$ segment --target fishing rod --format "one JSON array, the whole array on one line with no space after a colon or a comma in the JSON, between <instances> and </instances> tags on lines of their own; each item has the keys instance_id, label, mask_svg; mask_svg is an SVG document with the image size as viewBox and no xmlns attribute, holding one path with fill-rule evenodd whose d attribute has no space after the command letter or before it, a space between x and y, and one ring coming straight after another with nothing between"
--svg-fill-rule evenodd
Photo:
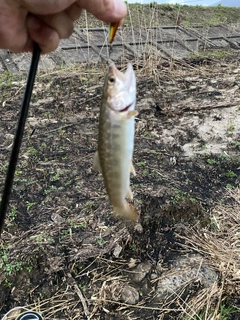
<instances>
[{"instance_id":1,"label":"fishing rod","mask_svg":"<svg viewBox=\"0 0 240 320\"><path fill-rule=\"evenodd\" d=\"M33 53L30 67L29 71L25 90L24 94L17 127L16 131L9 163L2 196L0 208L0 235L2 231L8 205L13 183L14 176L16 168L19 153L22 141L24 130L25 125L28 113L34 83L41 51L39 45L36 43L34 43Z\"/></svg>"}]
</instances>

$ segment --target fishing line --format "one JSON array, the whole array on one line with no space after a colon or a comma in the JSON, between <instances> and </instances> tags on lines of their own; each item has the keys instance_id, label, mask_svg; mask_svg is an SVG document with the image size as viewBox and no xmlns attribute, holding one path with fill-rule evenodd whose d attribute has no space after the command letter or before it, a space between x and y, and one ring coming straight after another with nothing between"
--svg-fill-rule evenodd
<instances>
[{"instance_id":1,"label":"fishing line","mask_svg":"<svg viewBox=\"0 0 240 320\"><path fill-rule=\"evenodd\" d=\"M27 117L34 83L40 56L40 49L39 45L35 42L34 46L32 58L25 90L21 108L19 119L13 145L6 177L4 188L1 201L0 210L0 234L1 234L3 227L6 214L7 207L8 205L12 187L16 167L19 153L23 136L24 130L25 125Z\"/></svg>"}]
</instances>

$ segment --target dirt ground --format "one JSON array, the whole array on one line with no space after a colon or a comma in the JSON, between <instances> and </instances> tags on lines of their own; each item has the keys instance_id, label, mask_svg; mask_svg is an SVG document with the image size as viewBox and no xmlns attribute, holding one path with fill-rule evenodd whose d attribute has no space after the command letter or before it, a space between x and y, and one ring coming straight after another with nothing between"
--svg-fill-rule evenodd
<instances>
[{"instance_id":1,"label":"dirt ground","mask_svg":"<svg viewBox=\"0 0 240 320\"><path fill-rule=\"evenodd\" d=\"M238 186L239 162L239 130L236 126L239 116L239 88L238 55L234 52L229 52L226 58L191 59L178 63L159 60L154 74L150 75L147 66L133 64L136 70L138 95L135 146L134 159L137 175L131 179L135 205L140 214L139 224L135 226L114 217L106 196L101 175L92 170L92 159L97 146L97 133L99 106L105 66L80 67L38 75L34 91L24 139L22 146L7 218L1 242L1 289L0 300L3 314L16 305L30 305L42 310L46 319L85 319L90 313L92 319L134 319L138 318L159 319L161 314L175 318L179 311L162 311L160 303L153 300L156 282L147 281L147 285L140 282L136 286L141 293L138 304L132 307L121 298L113 298L112 291L131 283L131 270L141 262L149 262L153 273L160 277L162 270L166 269L173 254L182 252L181 241L176 235L185 233L178 225L209 227L212 211L217 205L234 202L225 192ZM1 79L1 156L1 186L3 184L25 83L25 75L13 75L5 73ZM202 124L207 124L210 117L217 124L218 132L212 127L205 128L207 135L205 139L199 130ZM123 60L118 67L127 64Z\"/></svg>"},{"instance_id":2,"label":"dirt ground","mask_svg":"<svg viewBox=\"0 0 240 320\"><path fill-rule=\"evenodd\" d=\"M36 81L7 216L0 244L1 285L0 296L1 316L17 305L43 312L44 319L208 319L239 319L239 273L228 266L239 262L239 233L236 226L240 223L238 213L233 213L240 200L233 192L239 185L239 173L240 167L239 108L240 96L239 87L240 73L238 52L230 50L225 52L212 53L179 61L169 61L153 56L145 57L142 61L131 60L137 76L137 111L134 159L137 175L131 178L135 206L139 213L139 224L132 224L113 216L105 191L102 176L92 170L93 155L97 147L98 118L102 87L106 65L85 65L38 74ZM0 186L3 186L26 79L26 74L2 73L0 77L1 104L0 125ZM160 300L158 284L165 272L171 272L172 260L192 254L200 254L217 275L217 279L208 290L196 279L173 297ZM231 220L221 230L219 220L223 212ZM209 302L208 316L202 317L205 301ZM116 64L121 70L126 67L127 62L123 59ZM199 296L203 291L207 298L200 303ZM235 251L229 250L234 241ZM228 239L230 231L235 234Z\"/></svg>"}]
</instances>

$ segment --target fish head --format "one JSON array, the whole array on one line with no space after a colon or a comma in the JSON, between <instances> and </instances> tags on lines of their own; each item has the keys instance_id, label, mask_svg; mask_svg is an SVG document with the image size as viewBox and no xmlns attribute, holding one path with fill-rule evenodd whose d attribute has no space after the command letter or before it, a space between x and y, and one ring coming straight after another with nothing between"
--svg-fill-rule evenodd
<instances>
[{"instance_id":1,"label":"fish head","mask_svg":"<svg viewBox=\"0 0 240 320\"><path fill-rule=\"evenodd\" d=\"M122 72L117 69L113 62L109 67L107 75L105 81L104 90L105 96L107 100L107 105L112 111L119 112L126 112L134 110L135 106L136 98L136 80L132 65L129 62L127 69L125 73Z\"/></svg>"}]
</instances>

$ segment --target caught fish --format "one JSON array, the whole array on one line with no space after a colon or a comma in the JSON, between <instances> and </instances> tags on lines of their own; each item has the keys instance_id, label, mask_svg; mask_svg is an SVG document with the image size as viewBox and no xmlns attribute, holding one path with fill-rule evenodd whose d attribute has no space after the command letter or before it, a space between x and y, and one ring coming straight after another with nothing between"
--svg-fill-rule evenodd
<instances>
[{"instance_id":1,"label":"caught fish","mask_svg":"<svg viewBox=\"0 0 240 320\"><path fill-rule=\"evenodd\" d=\"M109 29L109 43L111 44L114 40L116 32L120 24L120 22L113 22L115 23L111 23Z\"/></svg>"},{"instance_id":2,"label":"caught fish","mask_svg":"<svg viewBox=\"0 0 240 320\"><path fill-rule=\"evenodd\" d=\"M136 80L132 65L129 63L125 73L120 72L113 63L109 67L105 80L100 112L99 123L98 149L95 155L93 168L102 173L106 190L114 212L130 220L137 220L138 215L134 207L127 202L126 197L133 200L133 195L130 186L130 172L135 175L135 171L132 162L134 143L134 117L139 113L135 110L136 96Z\"/></svg>"}]
</instances>

